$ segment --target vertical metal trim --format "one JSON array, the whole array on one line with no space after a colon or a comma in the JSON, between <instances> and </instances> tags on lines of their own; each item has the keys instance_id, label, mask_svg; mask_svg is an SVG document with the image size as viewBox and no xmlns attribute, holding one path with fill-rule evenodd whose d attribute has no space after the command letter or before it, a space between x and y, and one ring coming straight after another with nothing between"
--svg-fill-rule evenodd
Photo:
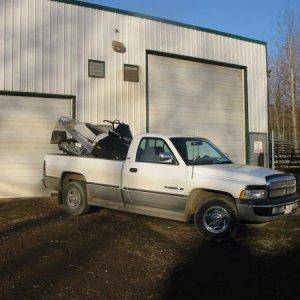
<instances>
[{"instance_id":1,"label":"vertical metal trim","mask_svg":"<svg viewBox=\"0 0 300 300\"><path fill-rule=\"evenodd\" d=\"M76 104L77 104L76 100L76 96L72 96L74 97L71 97L72 101L72 116L75 120L77 117L77 109Z\"/></svg>"},{"instance_id":2,"label":"vertical metal trim","mask_svg":"<svg viewBox=\"0 0 300 300\"><path fill-rule=\"evenodd\" d=\"M268 47L266 43L265 48L266 65L266 69L267 75L266 73L267 79L267 150L266 148L267 153L268 163L268 167L270 167L270 151L269 146L270 130L269 122L270 118L269 103L270 92L269 89L269 83L268 66Z\"/></svg>"},{"instance_id":3,"label":"vertical metal trim","mask_svg":"<svg viewBox=\"0 0 300 300\"><path fill-rule=\"evenodd\" d=\"M146 82L146 132L149 133L149 76L148 71L149 73L148 60L149 50L146 50Z\"/></svg>"},{"instance_id":4,"label":"vertical metal trim","mask_svg":"<svg viewBox=\"0 0 300 300\"><path fill-rule=\"evenodd\" d=\"M272 164L271 162L272 169L275 169L275 149L274 136L274 132L272 129L271 135L272 151Z\"/></svg>"},{"instance_id":5,"label":"vertical metal trim","mask_svg":"<svg viewBox=\"0 0 300 300\"><path fill-rule=\"evenodd\" d=\"M249 164L250 160L250 152L249 154L250 148L250 142L249 123L249 116L248 97L248 72L247 67L245 67L243 68L244 74L244 96L245 114L245 151L246 151L245 155L246 159L246 164Z\"/></svg>"}]
</instances>

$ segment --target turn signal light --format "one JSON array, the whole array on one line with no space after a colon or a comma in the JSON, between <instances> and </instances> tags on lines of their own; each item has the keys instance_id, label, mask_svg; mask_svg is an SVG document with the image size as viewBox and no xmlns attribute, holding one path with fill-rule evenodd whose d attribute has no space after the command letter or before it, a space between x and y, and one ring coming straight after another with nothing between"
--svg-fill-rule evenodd
<instances>
[{"instance_id":1,"label":"turn signal light","mask_svg":"<svg viewBox=\"0 0 300 300\"><path fill-rule=\"evenodd\" d=\"M264 190L249 190L245 189L247 190L243 190L240 195L240 199L264 199L266 196L266 191Z\"/></svg>"}]
</instances>

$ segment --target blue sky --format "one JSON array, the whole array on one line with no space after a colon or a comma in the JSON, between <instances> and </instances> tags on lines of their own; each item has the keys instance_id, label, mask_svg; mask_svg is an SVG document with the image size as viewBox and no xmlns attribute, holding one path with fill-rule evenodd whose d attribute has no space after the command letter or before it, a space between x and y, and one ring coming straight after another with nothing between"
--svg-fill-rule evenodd
<instances>
[{"instance_id":1,"label":"blue sky","mask_svg":"<svg viewBox=\"0 0 300 300\"><path fill-rule=\"evenodd\" d=\"M87 2L100 4L155 16L222 31L240 35L272 43L274 35L274 28L282 10L288 7L295 9L300 9L300 0L207 0L186 0L184 1L174 0L89 0Z\"/></svg>"}]
</instances>

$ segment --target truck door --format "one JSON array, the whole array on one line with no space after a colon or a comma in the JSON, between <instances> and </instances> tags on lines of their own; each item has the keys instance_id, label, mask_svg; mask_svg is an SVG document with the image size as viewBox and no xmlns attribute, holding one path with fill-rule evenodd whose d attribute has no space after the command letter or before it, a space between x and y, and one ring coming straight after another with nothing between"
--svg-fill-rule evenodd
<instances>
[{"instance_id":1,"label":"truck door","mask_svg":"<svg viewBox=\"0 0 300 300\"><path fill-rule=\"evenodd\" d=\"M124 178L123 190L125 203L141 206L169 210L179 212L184 212L187 198L186 189L187 167L179 164L166 141L160 138L146 137L141 139L137 150L136 157L126 162L123 171L125 175ZM166 157L173 155L174 159L167 161L162 161L160 156L161 152Z\"/></svg>"}]
</instances>

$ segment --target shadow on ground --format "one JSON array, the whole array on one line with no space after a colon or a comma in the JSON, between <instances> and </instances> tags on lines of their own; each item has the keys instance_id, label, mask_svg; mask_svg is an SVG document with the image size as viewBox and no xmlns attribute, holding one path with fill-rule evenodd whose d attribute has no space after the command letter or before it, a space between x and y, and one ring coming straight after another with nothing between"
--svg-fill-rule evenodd
<instances>
[{"instance_id":1,"label":"shadow on ground","mask_svg":"<svg viewBox=\"0 0 300 300\"><path fill-rule=\"evenodd\" d=\"M253 227L243 226L238 235L233 241L215 244L204 241L197 233L193 226L189 224L106 210L102 210L80 217L71 217L65 214L52 199L35 200L0 204L0 299L28 298L35 299L45 298L50 299L88 298L103 299L196 299L212 297L232 297L255 298L262 297L276 299L295 298L299 295L300 229L300 214L292 216L287 220L277 222L261 227Z\"/></svg>"},{"instance_id":2,"label":"shadow on ground","mask_svg":"<svg viewBox=\"0 0 300 300\"><path fill-rule=\"evenodd\" d=\"M299 297L300 289L299 284L300 248L298 247L279 254L265 253L262 255L254 254L249 247L243 243L234 241L219 245L207 243L198 248L198 252L191 256L188 262L178 265L171 270L166 280L163 292L164 299L192 299L209 298L213 297L231 299L237 298L270 299L295 299Z\"/></svg>"}]
</instances>

